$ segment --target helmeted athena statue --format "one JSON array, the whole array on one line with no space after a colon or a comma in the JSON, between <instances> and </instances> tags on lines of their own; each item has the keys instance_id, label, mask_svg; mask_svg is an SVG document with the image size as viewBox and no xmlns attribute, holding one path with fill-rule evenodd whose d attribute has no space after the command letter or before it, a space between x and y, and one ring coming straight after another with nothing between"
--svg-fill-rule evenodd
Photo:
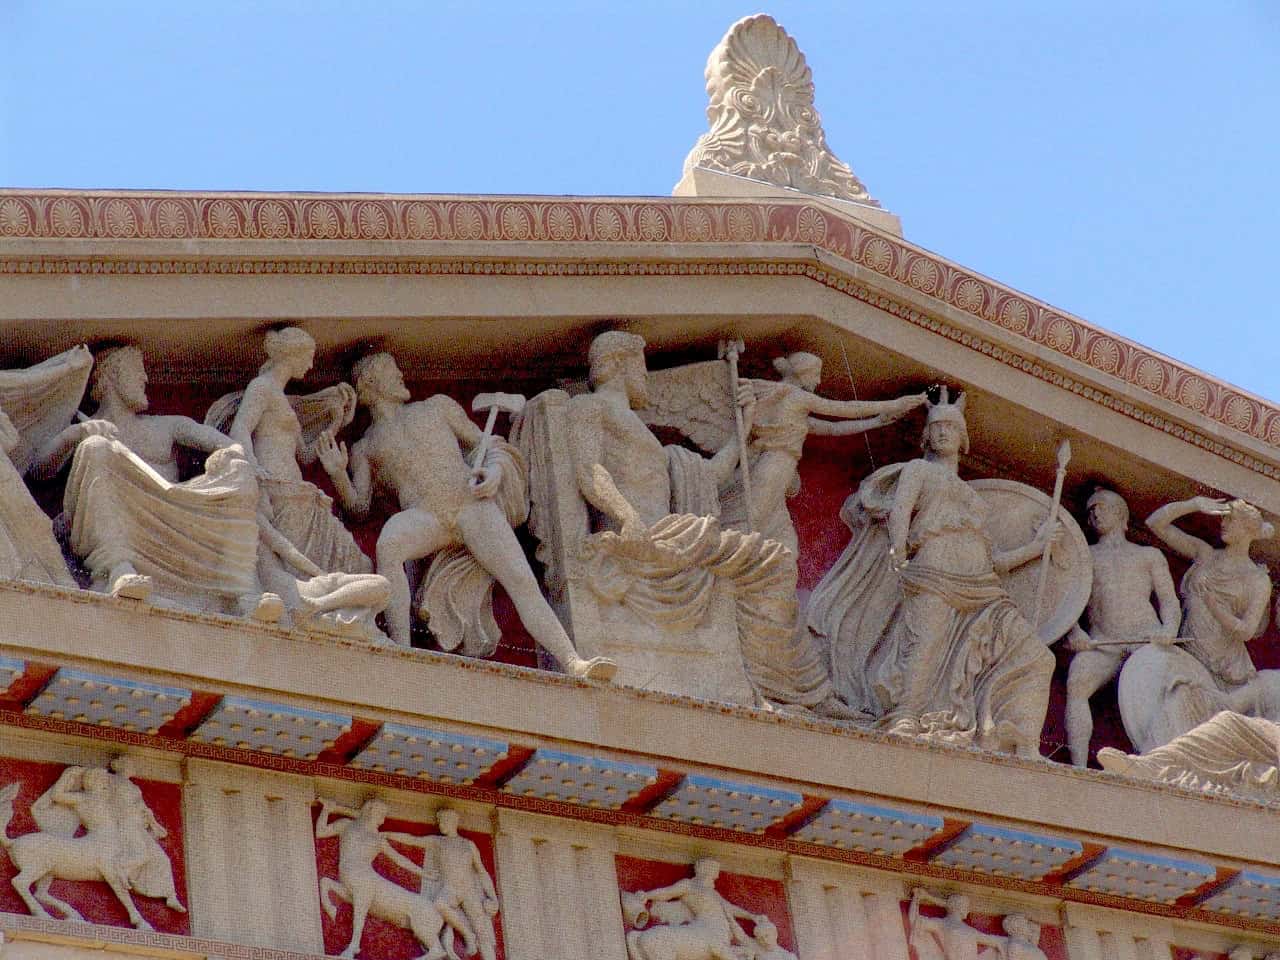
<instances>
[{"instance_id":1,"label":"helmeted athena statue","mask_svg":"<svg viewBox=\"0 0 1280 960\"><path fill-rule=\"evenodd\" d=\"M944 390L938 403L930 403L920 459L881 468L870 475L844 505L841 516L853 531L853 539L811 596L806 627L828 652L837 691L844 701L893 732L1037 756L1055 659L1046 647L1078 617L1083 598L1067 617L1054 616L1037 630L1011 596L1004 578L1040 556L1056 541L1068 547L1067 578L1088 589L1089 567L1082 536L1067 515L1052 504L1041 504L1039 491L1006 482L983 490L958 478L959 455L968 448L964 395L952 403ZM1004 547L994 525L1009 524L1012 503L1031 504L1038 516L1027 537ZM1058 531L1070 523L1072 537Z\"/></svg>"}]
</instances>

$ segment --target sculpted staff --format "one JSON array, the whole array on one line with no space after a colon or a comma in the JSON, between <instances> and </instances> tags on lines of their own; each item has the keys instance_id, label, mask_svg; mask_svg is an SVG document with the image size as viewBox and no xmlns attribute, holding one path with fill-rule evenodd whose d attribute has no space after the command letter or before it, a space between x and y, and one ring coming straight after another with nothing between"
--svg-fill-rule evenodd
<instances>
[{"instance_id":1,"label":"sculpted staff","mask_svg":"<svg viewBox=\"0 0 1280 960\"><path fill-rule=\"evenodd\" d=\"M392 584L386 619L392 640L406 646L410 643L411 594L404 563L432 556L451 547L462 547L473 561L504 586L530 635L572 675L609 680L617 666L606 658L582 659L543 595L512 528L511 512L521 515L527 508L522 461L515 482L492 463L480 464L480 483L472 483L472 469L463 456L463 445L470 449L480 444L482 433L454 400L441 394L413 404L393 356L382 353L361 359L354 369L357 397L370 411L372 425L350 451L327 431L318 442L318 455L345 509L357 519L368 515L376 484L393 495L401 510L385 522L377 542L377 570ZM500 494L508 510L496 502Z\"/></svg>"}]
</instances>

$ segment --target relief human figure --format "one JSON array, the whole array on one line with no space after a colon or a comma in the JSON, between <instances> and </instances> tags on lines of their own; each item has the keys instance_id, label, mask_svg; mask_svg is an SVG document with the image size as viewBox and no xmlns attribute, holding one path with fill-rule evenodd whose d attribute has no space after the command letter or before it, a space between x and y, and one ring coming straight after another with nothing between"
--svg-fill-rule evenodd
<instances>
[{"instance_id":1,"label":"relief human figure","mask_svg":"<svg viewBox=\"0 0 1280 960\"><path fill-rule=\"evenodd\" d=\"M435 898L446 919L463 938L468 957L478 952L483 960L496 960L496 938L494 930L494 919L500 906L496 889L475 843L458 833L460 819L457 811L443 807L435 816L441 835L420 837L406 842L425 847L424 871L439 880ZM458 922L459 913L465 922Z\"/></svg>"},{"instance_id":2,"label":"relief human figure","mask_svg":"<svg viewBox=\"0 0 1280 960\"><path fill-rule=\"evenodd\" d=\"M895 733L968 743L1036 758L1055 660L1036 633L1005 590L998 576L1040 556L1059 535L1060 523L1048 514L1028 542L1009 550L994 550L987 528L987 505L980 494L958 476L959 457L968 447L964 396L950 404L944 391L939 403L930 404L922 443L923 458L882 468L865 479L841 513L854 532L854 539L811 596L807 627L828 646L836 682L843 699Z\"/></svg>"},{"instance_id":3,"label":"relief human figure","mask_svg":"<svg viewBox=\"0 0 1280 960\"><path fill-rule=\"evenodd\" d=\"M651 926L627 931L626 938L629 960L740 960L743 954L753 955L756 945L737 921L742 920L763 924L768 918L752 914L727 900L714 887L721 870L720 863L705 857L694 863L694 876L655 890L624 894L624 914L632 925L647 923L651 915L658 921ZM673 908L659 909L665 903L671 903Z\"/></svg>"},{"instance_id":4,"label":"relief human figure","mask_svg":"<svg viewBox=\"0 0 1280 960\"><path fill-rule=\"evenodd\" d=\"M1245 645L1266 628L1272 589L1267 568L1249 557L1253 542L1274 536L1274 530L1257 508L1244 501L1197 497L1163 506L1146 519L1150 530L1173 550L1192 562L1180 584L1183 613L1179 636L1186 641L1179 647L1148 647L1132 655L1120 676L1119 699L1126 732L1140 754L1171 741L1224 709L1280 722L1280 670L1257 671ZM1220 548L1174 526L1177 520L1192 513L1222 517Z\"/></svg>"},{"instance_id":5,"label":"relief human figure","mask_svg":"<svg viewBox=\"0 0 1280 960\"><path fill-rule=\"evenodd\" d=\"M290 398L283 390L290 380L304 376L314 364L315 341L299 327L268 331L264 343L268 359L240 398L224 398L206 416L206 423L225 421L230 407L235 409L227 433L257 464L262 474L260 484L266 495L272 524L307 558L324 572L370 573L373 566L332 511L330 500L321 490L303 479L300 466L316 462L318 440L305 433L294 400L319 408L322 430L336 431L351 420L355 406L354 392L344 383L305 398Z\"/></svg>"},{"instance_id":6,"label":"relief human figure","mask_svg":"<svg viewBox=\"0 0 1280 960\"><path fill-rule=\"evenodd\" d=\"M970 900L963 893L941 897L917 887L912 893L908 916L908 942L920 960L1044 960L1045 955L1038 947L1040 926L1021 914L1011 914L1005 917L1002 924L1007 936L983 933L969 924ZM945 907L946 912L944 917L928 917L919 912L922 903Z\"/></svg>"},{"instance_id":7,"label":"relief human figure","mask_svg":"<svg viewBox=\"0 0 1280 960\"><path fill-rule=\"evenodd\" d=\"M425 871L395 848L390 841L421 845L422 838L403 833L380 831L389 810L386 803L376 798L367 801L357 810L338 805L323 798L315 829L316 839L339 838L338 880L321 878L320 895L322 907L331 920L337 915L332 896L336 894L351 901L353 909L352 938L340 956L353 959L359 951L367 917L373 916L398 926L409 928L426 950L423 960L440 960L450 954L455 930L469 932L466 918L438 897L438 887L425 875ZM421 892L415 892L385 878L374 869L374 860L383 855L413 875L423 878Z\"/></svg>"},{"instance_id":8,"label":"relief human figure","mask_svg":"<svg viewBox=\"0 0 1280 960\"><path fill-rule=\"evenodd\" d=\"M404 564L454 548L505 588L530 635L572 675L610 680L616 665L604 658L585 660L577 652L542 592L511 526L528 511L523 464L518 452L500 442L478 470L477 483L462 449L475 450L482 433L453 399L440 395L413 403L394 358L385 353L363 358L354 369L357 395L370 412L371 426L350 450L335 441L331 432L322 434L318 453L345 510L355 518L367 516L376 487L388 492L401 509L383 525L377 541L377 568L391 585L387 611L388 630L395 643L409 645L412 598ZM489 596L486 583L480 596L471 596L474 609Z\"/></svg>"},{"instance_id":9,"label":"relief human figure","mask_svg":"<svg viewBox=\"0 0 1280 960\"><path fill-rule=\"evenodd\" d=\"M1125 537L1129 516L1128 505L1118 493L1103 489L1092 494L1087 503L1089 522L1099 539L1089 548L1094 566L1093 586L1087 608L1088 632L1076 627L1068 637L1069 648L1074 651L1067 676L1066 728L1072 764L1086 766L1093 725L1088 699L1119 673L1127 657L1147 641L1175 638L1181 621L1181 612L1166 558L1158 549L1133 543Z\"/></svg>"},{"instance_id":10,"label":"relief human figure","mask_svg":"<svg viewBox=\"0 0 1280 960\"><path fill-rule=\"evenodd\" d=\"M725 526L749 532L755 530L788 548L785 583L778 586L779 595L794 599L797 592L799 543L786 501L800 492L799 464L808 435L849 436L892 423L928 401L924 392L885 401L840 401L827 399L814 392L821 381L822 359L809 352L795 352L772 360L782 380L750 380L755 402L747 437L751 500L748 504L740 471L730 474L720 488L720 520ZM733 399L729 394L724 363L706 361L649 374L648 402L637 412L646 423L673 428L685 434L707 453L719 450L734 437ZM747 654L754 684L769 702L786 707L800 707L838 718L857 718L833 693L828 666L806 631L792 629L769 637L769 644ZM797 605L792 605L791 620L795 622Z\"/></svg>"},{"instance_id":11,"label":"relief human figure","mask_svg":"<svg viewBox=\"0 0 1280 960\"><path fill-rule=\"evenodd\" d=\"M11 882L33 915L52 918L48 906L58 909L66 919L84 919L76 909L50 892L53 880L105 881L125 909L134 928L152 930L133 902L131 891L150 897L164 897L169 908L185 912L175 893L167 856L159 852L166 862L162 866L150 844L163 830L151 815L140 795L121 782L128 778L101 768L69 767L52 787L31 806L39 831L11 839L6 835L19 785L13 784L0 791L0 842L19 871ZM75 835L83 827L84 835Z\"/></svg>"}]
</instances>

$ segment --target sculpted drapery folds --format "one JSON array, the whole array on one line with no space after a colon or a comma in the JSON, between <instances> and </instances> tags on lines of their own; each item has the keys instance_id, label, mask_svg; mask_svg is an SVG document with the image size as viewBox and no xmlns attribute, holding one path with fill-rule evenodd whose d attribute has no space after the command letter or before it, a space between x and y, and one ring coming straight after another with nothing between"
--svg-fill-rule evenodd
<instances>
[{"instance_id":1,"label":"sculpted drapery folds","mask_svg":"<svg viewBox=\"0 0 1280 960\"><path fill-rule=\"evenodd\" d=\"M848 702L896 733L934 737L1037 757L1054 659L1002 585L1000 575L1040 556L1054 537L1059 523L1047 515L1030 541L1010 550L994 550L987 524L987 505L978 491L957 476L959 455L968 445L963 396L952 405L945 396L929 408L923 458L882 468L864 480L842 509L842 518L854 532L853 540L811 596L806 626L828 649L837 691Z\"/></svg>"},{"instance_id":2,"label":"sculpted drapery folds","mask_svg":"<svg viewBox=\"0 0 1280 960\"><path fill-rule=\"evenodd\" d=\"M88 348L81 345L29 368L0 371L0 478L0 576L73 588L77 585L67 568L47 517L33 499L24 482L24 475L52 476L64 465L80 439L112 431L112 427L99 421L71 424L87 383L93 360Z\"/></svg>"},{"instance_id":3,"label":"sculpted drapery folds","mask_svg":"<svg viewBox=\"0 0 1280 960\"><path fill-rule=\"evenodd\" d=\"M799 543L786 500L799 492L798 465L807 435L847 436L886 425L927 402L923 393L886 401L834 401L814 393L821 380L822 360L812 353L798 352L773 359L781 381L750 380L755 402L750 428L746 431L752 502L748 503L741 472L734 472L719 492L719 521L726 527L744 532L758 532L788 549L779 559L778 592L793 599L797 591ZM733 399L724 362L705 362L649 373L648 401L637 413L646 423L678 430L708 453L723 449L734 441ZM828 666L806 632L787 628L760 634L749 632L743 635L747 666L757 688L772 702L807 707L842 716L849 715L833 697Z\"/></svg>"},{"instance_id":4,"label":"sculpted drapery folds","mask_svg":"<svg viewBox=\"0 0 1280 960\"><path fill-rule=\"evenodd\" d=\"M1198 497L1160 507L1147 520L1148 528L1171 549L1192 562L1180 584L1183 614L1179 635L1183 644L1151 645L1132 655L1120 675L1119 702L1126 732L1137 751L1143 754L1176 738L1224 710L1280 721L1280 670L1257 671L1245 644L1266 628L1272 589L1267 568L1249 558L1253 542L1274 536L1274 530L1257 509L1247 502ZM1221 517L1221 547L1216 547L1174 526L1179 518L1195 513Z\"/></svg>"}]
</instances>

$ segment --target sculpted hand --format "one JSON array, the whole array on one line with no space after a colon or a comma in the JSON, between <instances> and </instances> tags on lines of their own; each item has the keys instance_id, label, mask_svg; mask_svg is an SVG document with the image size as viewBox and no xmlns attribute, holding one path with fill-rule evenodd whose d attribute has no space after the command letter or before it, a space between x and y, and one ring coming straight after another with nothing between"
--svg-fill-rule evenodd
<instances>
[{"instance_id":1,"label":"sculpted hand","mask_svg":"<svg viewBox=\"0 0 1280 960\"><path fill-rule=\"evenodd\" d=\"M500 470L490 466L483 466L473 473L470 482L470 488L474 497L478 499L490 499L496 494L501 478Z\"/></svg>"},{"instance_id":2,"label":"sculpted hand","mask_svg":"<svg viewBox=\"0 0 1280 960\"><path fill-rule=\"evenodd\" d=\"M918 394L904 396L893 400L890 416L894 419L900 418L918 407L928 404L928 393L922 392Z\"/></svg>"},{"instance_id":3,"label":"sculpted hand","mask_svg":"<svg viewBox=\"0 0 1280 960\"><path fill-rule=\"evenodd\" d=\"M1066 637L1066 649L1072 652L1080 652L1094 648L1094 643L1090 636L1078 625L1073 627Z\"/></svg>"},{"instance_id":4,"label":"sculpted hand","mask_svg":"<svg viewBox=\"0 0 1280 960\"><path fill-rule=\"evenodd\" d=\"M638 514L633 514L623 520L621 527L620 534L621 538L625 540L639 540L644 539L647 533L647 527L640 518Z\"/></svg>"},{"instance_id":5,"label":"sculpted hand","mask_svg":"<svg viewBox=\"0 0 1280 960\"><path fill-rule=\"evenodd\" d=\"M345 443L341 443L336 441L332 430L326 430L319 435L316 441L316 452L322 466L330 476L340 472L345 472L349 462L349 454Z\"/></svg>"},{"instance_id":6,"label":"sculpted hand","mask_svg":"<svg viewBox=\"0 0 1280 960\"><path fill-rule=\"evenodd\" d=\"M118 428L114 423L104 420L91 419L77 424L78 440L83 440L93 436L103 436L109 439L118 439Z\"/></svg>"},{"instance_id":7,"label":"sculpted hand","mask_svg":"<svg viewBox=\"0 0 1280 960\"><path fill-rule=\"evenodd\" d=\"M889 556L891 569L896 572L900 572L908 566L908 559L905 545L899 545L889 547Z\"/></svg>"},{"instance_id":8,"label":"sculpted hand","mask_svg":"<svg viewBox=\"0 0 1280 960\"><path fill-rule=\"evenodd\" d=\"M754 412L757 400L754 388L750 381L745 379L738 382L737 404L742 409L745 432L749 433L754 422Z\"/></svg>"},{"instance_id":9,"label":"sculpted hand","mask_svg":"<svg viewBox=\"0 0 1280 960\"><path fill-rule=\"evenodd\" d=\"M487 915L491 917L496 915L499 911L500 905L498 900L491 898L486 898L484 901L483 907Z\"/></svg>"},{"instance_id":10,"label":"sculpted hand","mask_svg":"<svg viewBox=\"0 0 1280 960\"><path fill-rule=\"evenodd\" d=\"M1051 550L1060 544L1065 534L1065 529L1060 521L1055 517L1047 519L1037 532L1035 541L1041 553L1047 550Z\"/></svg>"},{"instance_id":11,"label":"sculpted hand","mask_svg":"<svg viewBox=\"0 0 1280 960\"><path fill-rule=\"evenodd\" d=\"M1216 498L1204 496L1197 496L1191 500L1197 511L1208 515L1225 516L1230 510L1228 502L1225 498Z\"/></svg>"}]
</instances>

